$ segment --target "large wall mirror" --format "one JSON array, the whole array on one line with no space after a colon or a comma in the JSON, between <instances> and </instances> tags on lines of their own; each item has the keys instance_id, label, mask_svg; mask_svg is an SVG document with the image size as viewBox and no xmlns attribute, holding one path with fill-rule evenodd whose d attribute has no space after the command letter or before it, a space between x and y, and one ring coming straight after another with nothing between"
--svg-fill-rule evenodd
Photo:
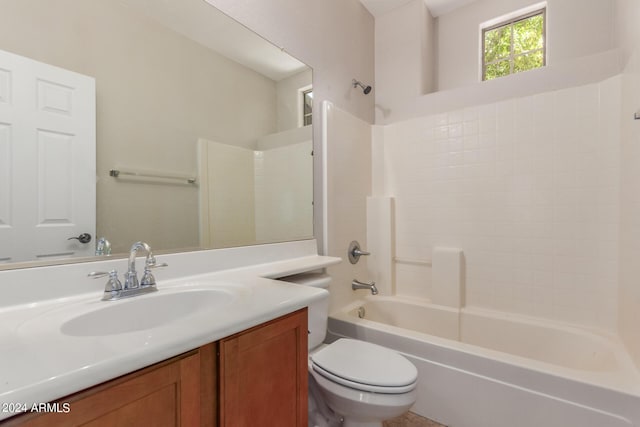
<instances>
[{"instance_id":1,"label":"large wall mirror","mask_svg":"<svg viewBox=\"0 0 640 427\"><path fill-rule=\"evenodd\" d=\"M99 253L124 254L137 239L147 241L157 252L167 252L239 246L313 238L312 130L311 126L312 70L201 0L0 0L0 269L33 262L50 263L94 256L99 241Z\"/></svg>"}]
</instances>

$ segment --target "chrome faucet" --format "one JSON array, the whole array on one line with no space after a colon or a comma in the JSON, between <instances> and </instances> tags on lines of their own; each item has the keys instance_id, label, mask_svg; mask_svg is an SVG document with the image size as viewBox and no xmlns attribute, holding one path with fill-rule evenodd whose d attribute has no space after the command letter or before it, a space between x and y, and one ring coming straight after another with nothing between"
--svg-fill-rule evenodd
<instances>
[{"instance_id":1,"label":"chrome faucet","mask_svg":"<svg viewBox=\"0 0 640 427\"><path fill-rule=\"evenodd\" d=\"M352 289L354 290L363 289L367 289L371 291L372 295L377 295L378 291L375 285L375 283L373 280L371 283L367 283L359 281L355 279L352 282Z\"/></svg>"},{"instance_id":2,"label":"chrome faucet","mask_svg":"<svg viewBox=\"0 0 640 427\"><path fill-rule=\"evenodd\" d=\"M111 255L111 245L109 241L104 237L100 237L96 243L96 246L95 255L98 256L106 255L107 256Z\"/></svg>"},{"instance_id":3,"label":"chrome faucet","mask_svg":"<svg viewBox=\"0 0 640 427\"><path fill-rule=\"evenodd\" d=\"M166 267L167 263L158 264L153 254L150 246L144 242L137 242L132 245L128 262L128 270L124 276L124 282L123 286L118 279L117 271L113 270L110 272L91 272L88 276L94 278L109 276L109 280L105 286L103 300L116 300L141 294L157 291L155 278L151 273L151 268ZM145 264L144 272L140 281L138 281L137 272L135 266L137 252L142 249L147 253Z\"/></svg>"},{"instance_id":4,"label":"chrome faucet","mask_svg":"<svg viewBox=\"0 0 640 427\"><path fill-rule=\"evenodd\" d=\"M147 243L139 241L133 244L130 250L130 253L128 261L128 269L124 276L125 281L123 288L126 289L137 289L140 285L137 275L135 264L137 253L140 249L144 249L147 254L145 265L145 278L149 265L155 265L155 259L152 253L151 247ZM152 280L153 276L149 274ZM155 279L152 283L155 284Z\"/></svg>"}]
</instances>

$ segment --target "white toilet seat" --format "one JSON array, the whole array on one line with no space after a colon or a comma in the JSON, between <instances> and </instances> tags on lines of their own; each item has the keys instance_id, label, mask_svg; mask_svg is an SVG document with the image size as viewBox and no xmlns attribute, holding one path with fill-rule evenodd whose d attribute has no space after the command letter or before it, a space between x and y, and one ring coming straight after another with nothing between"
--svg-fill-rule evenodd
<instances>
[{"instance_id":1,"label":"white toilet seat","mask_svg":"<svg viewBox=\"0 0 640 427\"><path fill-rule=\"evenodd\" d=\"M392 350L367 342L349 339L340 339L325 347L311 356L312 366L313 371L331 381L351 389L368 392L390 394L399 394L406 393L414 389L417 383L417 370L413 364Z\"/></svg>"},{"instance_id":2,"label":"white toilet seat","mask_svg":"<svg viewBox=\"0 0 640 427\"><path fill-rule=\"evenodd\" d=\"M387 387L355 382L337 376L323 369L314 363L312 366L313 371L330 381L355 390L359 391L389 394L401 394L406 393L414 389L417 383L415 382L405 386L395 387Z\"/></svg>"}]
</instances>

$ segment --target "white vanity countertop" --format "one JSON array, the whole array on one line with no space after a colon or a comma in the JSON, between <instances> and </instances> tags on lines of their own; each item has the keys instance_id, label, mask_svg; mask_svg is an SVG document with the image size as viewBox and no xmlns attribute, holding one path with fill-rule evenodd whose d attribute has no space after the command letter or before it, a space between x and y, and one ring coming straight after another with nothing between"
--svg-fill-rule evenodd
<instances>
[{"instance_id":1,"label":"white vanity countertop","mask_svg":"<svg viewBox=\"0 0 640 427\"><path fill-rule=\"evenodd\" d=\"M327 296L327 291L266 278L283 276L321 268L338 263L341 259L308 254L302 256L206 273L162 280L160 271L156 272L158 292L116 301L100 301L103 292L96 291L53 299L46 299L0 308L0 404L20 404L30 408L32 404L52 401L111 379L172 357L297 310ZM197 311L173 321L142 330L103 336L72 336L62 333L60 327L64 322L82 313L116 304L123 304L138 299L211 288L227 290L231 301L211 309ZM14 415L6 411L0 411L0 420ZM125 319L112 318L115 325ZM106 279L98 279L103 286ZM3 278L0 273L0 285Z\"/></svg>"}]
</instances>

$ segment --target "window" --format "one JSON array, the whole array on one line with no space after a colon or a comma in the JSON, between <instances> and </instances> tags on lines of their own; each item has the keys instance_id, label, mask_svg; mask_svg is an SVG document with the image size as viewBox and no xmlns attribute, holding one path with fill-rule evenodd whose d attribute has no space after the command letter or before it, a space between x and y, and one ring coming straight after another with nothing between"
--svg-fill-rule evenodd
<instances>
[{"instance_id":1,"label":"window","mask_svg":"<svg viewBox=\"0 0 640 427\"><path fill-rule=\"evenodd\" d=\"M312 112L313 96L313 92L312 88L301 91L302 99L302 115L301 120L302 126L312 125Z\"/></svg>"},{"instance_id":2,"label":"window","mask_svg":"<svg viewBox=\"0 0 640 427\"><path fill-rule=\"evenodd\" d=\"M490 80L507 75L542 67L546 62L545 22L546 9L542 8L527 14L518 16L482 30L482 80Z\"/></svg>"}]
</instances>

